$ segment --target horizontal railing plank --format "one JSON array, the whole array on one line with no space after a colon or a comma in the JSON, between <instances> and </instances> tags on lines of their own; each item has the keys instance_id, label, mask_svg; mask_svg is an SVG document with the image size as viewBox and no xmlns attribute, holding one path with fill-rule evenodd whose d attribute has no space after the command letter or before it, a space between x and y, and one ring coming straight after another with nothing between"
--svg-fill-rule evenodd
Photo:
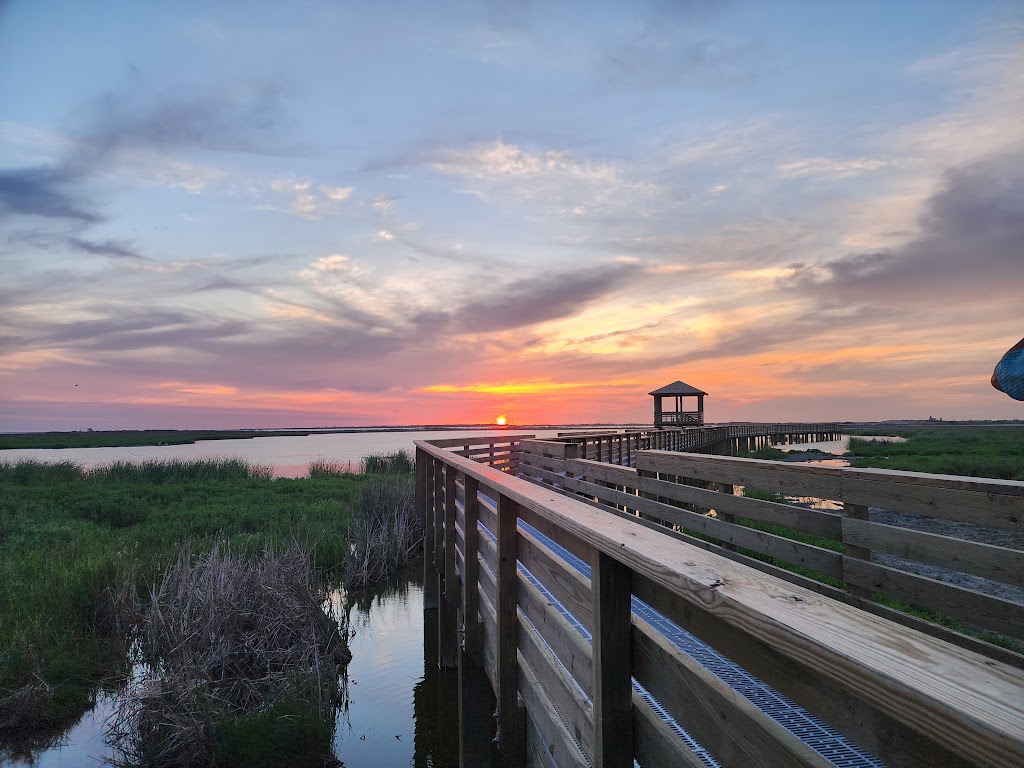
<instances>
[{"instance_id":1,"label":"horizontal railing plank","mask_svg":"<svg viewBox=\"0 0 1024 768\"><path fill-rule=\"evenodd\" d=\"M844 542L876 551L888 553L912 561L937 565L1018 586L1024 586L1024 552L1003 547L970 541L958 538L869 521L848 518L843 521L842 537Z\"/></svg>"},{"instance_id":2,"label":"horizontal railing plank","mask_svg":"<svg viewBox=\"0 0 1024 768\"><path fill-rule=\"evenodd\" d=\"M428 441L430 445L435 447L442 448L489 445L495 445L513 443L521 440L534 438L535 434L515 434L513 435L490 436L446 438Z\"/></svg>"},{"instance_id":3,"label":"horizontal railing plank","mask_svg":"<svg viewBox=\"0 0 1024 768\"><path fill-rule=\"evenodd\" d=\"M636 759L643 768L660 768L665 765L675 768L706 768L706 763L691 749L682 740L639 694L634 689L633 696L633 724Z\"/></svg>"},{"instance_id":4,"label":"horizontal railing plank","mask_svg":"<svg viewBox=\"0 0 1024 768\"><path fill-rule=\"evenodd\" d=\"M1024 639L1024 604L1004 599L969 589L875 563L854 558L844 557L844 580L862 587L891 596L916 606L929 609L993 631Z\"/></svg>"},{"instance_id":5,"label":"horizontal railing plank","mask_svg":"<svg viewBox=\"0 0 1024 768\"><path fill-rule=\"evenodd\" d=\"M606 500L610 503L623 505L691 531L696 531L734 545L739 546L838 578L842 578L842 555L837 552L790 539L774 534L743 526L660 502L578 480L569 479L564 482L565 487Z\"/></svg>"},{"instance_id":6,"label":"horizontal railing plank","mask_svg":"<svg viewBox=\"0 0 1024 768\"><path fill-rule=\"evenodd\" d=\"M590 644L569 622L526 576L519 573L519 607L538 630L545 641L587 696L592 696L592 656Z\"/></svg>"},{"instance_id":7,"label":"horizontal railing plank","mask_svg":"<svg viewBox=\"0 0 1024 768\"><path fill-rule=\"evenodd\" d=\"M544 751L553 764L561 768L590 768L590 764L559 717L555 713L544 693L536 673L527 662L522 653L518 653L519 689L528 713L544 743Z\"/></svg>"},{"instance_id":8,"label":"horizontal railing plank","mask_svg":"<svg viewBox=\"0 0 1024 768\"><path fill-rule=\"evenodd\" d=\"M917 472L895 477L893 473L865 475L866 470L859 470L855 473L844 474L842 495L845 502L915 514L954 520L995 528L1024 531L1024 496L1013 493L999 493L948 487L935 487L924 483L922 477ZM991 484L991 488L1007 487L1000 484Z\"/></svg>"},{"instance_id":9,"label":"horizontal railing plank","mask_svg":"<svg viewBox=\"0 0 1024 768\"><path fill-rule=\"evenodd\" d=\"M567 459L565 467L565 471L578 475L582 475L591 480L598 480L606 482L612 482L619 485L630 485L634 487L638 476L635 468L586 459Z\"/></svg>"},{"instance_id":10,"label":"horizontal railing plank","mask_svg":"<svg viewBox=\"0 0 1024 768\"><path fill-rule=\"evenodd\" d=\"M518 617L518 647L527 664L538 674L540 683L571 736L588 758L592 757L594 740L593 715L593 706L586 696L577 688L575 682L553 654L543 644L537 631L521 612Z\"/></svg>"},{"instance_id":11,"label":"horizontal railing plank","mask_svg":"<svg viewBox=\"0 0 1024 768\"><path fill-rule=\"evenodd\" d=\"M784 462L664 451L642 451L637 458L637 469L703 480L755 487L764 491L834 500L840 498L840 470L836 468L811 466Z\"/></svg>"},{"instance_id":12,"label":"horizontal railing plank","mask_svg":"<svg viewBox=\"0 0 1024 768\"><path fill-rule=\"evenodd\" d=\"M592 608L590 604L590 581L562 560L534 537L520 529L518 544L518 556L521 563L583 626L589 629L592 625Z\"/></svg>"},{"instance_id":13,"label":"horizontal railing plank","mask_svg":"<svg viewBox=\"0 0 1024 768\"><path fill-rule=\"evenodd\" d=\"M781 525L801 531L839 540L842 532L842 520L840 515L777 502L739 496L647 477L640 477L637 486L642 492L714 509L718 512Z\"/></svg>"}]
</instances>

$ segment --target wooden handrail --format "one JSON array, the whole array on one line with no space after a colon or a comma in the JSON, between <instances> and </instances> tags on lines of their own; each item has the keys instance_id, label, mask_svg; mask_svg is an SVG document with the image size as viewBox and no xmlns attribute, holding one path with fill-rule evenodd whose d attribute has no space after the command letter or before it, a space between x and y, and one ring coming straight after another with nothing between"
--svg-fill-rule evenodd
<instances>
[{"instance_id":1,"label":"wooden handrail","mask_svg":"<svg viewBox=\"0 0 1024 768\"><path fill-rule=\"evenodd\" d=\"M679 538L820 592L1024 668L1024 656L872 601L877 592L990 630L1024 639L1024 604L872 562L871 551L887 552L904 559L965 572L1016 587L1024 586L1024 551L868 521L868 506L912 512L1024 532L1024 483L878 470L851 469L665 451L638 451L634 457L635 468L582 459L539 458L530 453L532 441L526 440L520 475L613 509L651 519L684 532ZM735 484L793 496L832 500L841 506L831 513L801 506L733 495ZM765 532L744 524L744 520L761 521L832 540L833 550L845 545L845 553L793 541L795 534ZM778 568L749 558L749 551L816 571L819 578L780 572ZM829 576L845 581L845 592L822 584ZM686 531L714 539L713 543L696 539Z\"/></svg>"},{"instance_id":2,"label":"wooden handrail","mask_svg":"<svg viewBox=\"0 0 1024 768\"><path fill-rule=\"evenodd\" d=\"M418 483L428 524L444 528L444 535L426 538L444 548L462 546L461 563L479 562L479 615L465 614L464 623L483 622L483 653L499 701L500 737L505 754L521 756L526 739L541 739L541 747L574 765L603 754L603 766L627 764L608 741L605 718L594 716L586 739L569 732L565 722L587 723L586 706L560 695L538 694L533 686L559 685L546 668L554 658L576 679L589 673L588 700L602 702L593 711L623 711L622 679L647 667L630 668L629 659L642 647L672 667L675 682L660 692L684 728L713 733L708 749L736 764L767 765L765 754L787 754L791 765L829 765L828 761L793 742L773 725L670 651L632 619L633 630L622 626L622 583L629 581L629 592L760 676L862 747L893 765L1024 765L1024 671L988 659L675 539L660 531L494 469L425 442L417 441L417 467L454 479L459 487L477 491L477 519L499 539L495 548L487 536L478 536L477 551L456 525L472 516L446 513L453 500L442 483ZM616 643L627 634L632 652L589 653L544 596L525 587L516 560L597 637ZM651 717L647 707L632 696L633 754L676 754L680 764L692 764ZM594 597L589 581L525 530L526 523L590 563L605 597ZM701 722L701 713L683 705L681 685L710 696L710 685L731 714ZM577 714L551 715L559 700ZM518 712L521 699L530 725L525 727ZM538 649L533 631L548 644ZM519 698L508 688L517 684Z\"/></svg>"}]
</instances>

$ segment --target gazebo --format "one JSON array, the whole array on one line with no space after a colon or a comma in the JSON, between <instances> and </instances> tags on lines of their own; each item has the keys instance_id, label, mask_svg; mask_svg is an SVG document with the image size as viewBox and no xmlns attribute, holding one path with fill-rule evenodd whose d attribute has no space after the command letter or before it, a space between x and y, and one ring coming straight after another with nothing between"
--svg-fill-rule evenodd
<instances>
[{"instance_id":1,"label":"gazebo","mask_svg":"<svg viewBox=\"0 0 1024 768\"><path fill-rule=\"evenodd\" d=\"M659 429L665 426L700 426L704 425L703 400L707 393L679 380L648 393L654 398L654 427ZM697 397L696 410L683 411L683 397ZM664 410L661 398L674 397L674 410Z\"/></svg>"}]
</instances>

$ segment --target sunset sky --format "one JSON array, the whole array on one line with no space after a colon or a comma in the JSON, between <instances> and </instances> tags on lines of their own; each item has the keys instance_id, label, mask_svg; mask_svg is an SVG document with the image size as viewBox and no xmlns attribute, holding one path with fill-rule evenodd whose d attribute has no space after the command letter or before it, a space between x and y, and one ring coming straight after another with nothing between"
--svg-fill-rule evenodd
<instances>
[{"instance_id":1,"label":"sunset sky","mask_svg":"<svg viewBox=\"0 0 1024 768\"><path fill-rule=\"evenodd\" d=\"M0 430L265 427L491 422L502 413L513 423L649 421L652 389L679 379L707 391L708 421L927 418L1024 418L1024 407L989 386L993 364L1024 332L1024 6L1016 2L375 2L151 2L0 0Z\"/></svg>"}]
</instances>

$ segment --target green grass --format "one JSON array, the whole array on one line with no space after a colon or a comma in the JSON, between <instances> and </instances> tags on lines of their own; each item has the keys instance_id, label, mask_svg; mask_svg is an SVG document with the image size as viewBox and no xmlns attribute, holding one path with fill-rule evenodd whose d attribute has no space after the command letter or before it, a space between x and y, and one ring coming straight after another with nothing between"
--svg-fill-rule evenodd
<instances>
[{"instance_id":1,"label":"green grass","mask_svg":"<svg viewBox=\"0 0 1024 768\"><path fill-rule=\"evenodd\" d=\"M786 452L778 448L771 446L764 446L752 451L742 451L737 454L738 457L745 458L772 460L783 460L786 456Z\"/></svg>"},{"instance_id":2,"label":"green grass","mask_svg":"<svg viewBox=\"0 0 1024 768\"><path fill-rule=\"evenodd\" d=\"M961 427L941 429L905 429L885 430L895 436L906 437L907 443L884 442L855 437L851 437L848 455L852 466L863 468L877 468L1013 480L1024 480L1024 429L1015 427L978 429Z\"/></svg>"},{"instance_id":3,"label":"green grass","mask_svg":"<svg viewBox=\"0 0 1024 768\"><path fill-rule=\"evenodd\" d=\"M415 462L412 452L405 450L401 450L396 452L372 454L363 458L362 463L363 472L369 474L415 474Z\"/></svg>"},{"instance_id":4,"label":"green grass","mask_svg":"<svg viewBox=\"0 0 1024 768\"><path fill-rule=\"evenodd\" d=\"M86 709L96 686L106 677L123 671L111 660L124 659L106 591L118 588L133 571L150 581L175 559L182 542L190 539L197 553L221 540L236 554L255 555L268 546L280 549L298 541L318 569L329 571L340 566L348 549L344 534L350 510L357 501L365 481L357 475L327 473L310 478L273 480L268 469L233 460L122 464L87 472L72 463L48 464L33 462L0 465L0 699L39 676L55 689L54 700L46 715L55 724Z\"/></svg>"}]
</instances>

